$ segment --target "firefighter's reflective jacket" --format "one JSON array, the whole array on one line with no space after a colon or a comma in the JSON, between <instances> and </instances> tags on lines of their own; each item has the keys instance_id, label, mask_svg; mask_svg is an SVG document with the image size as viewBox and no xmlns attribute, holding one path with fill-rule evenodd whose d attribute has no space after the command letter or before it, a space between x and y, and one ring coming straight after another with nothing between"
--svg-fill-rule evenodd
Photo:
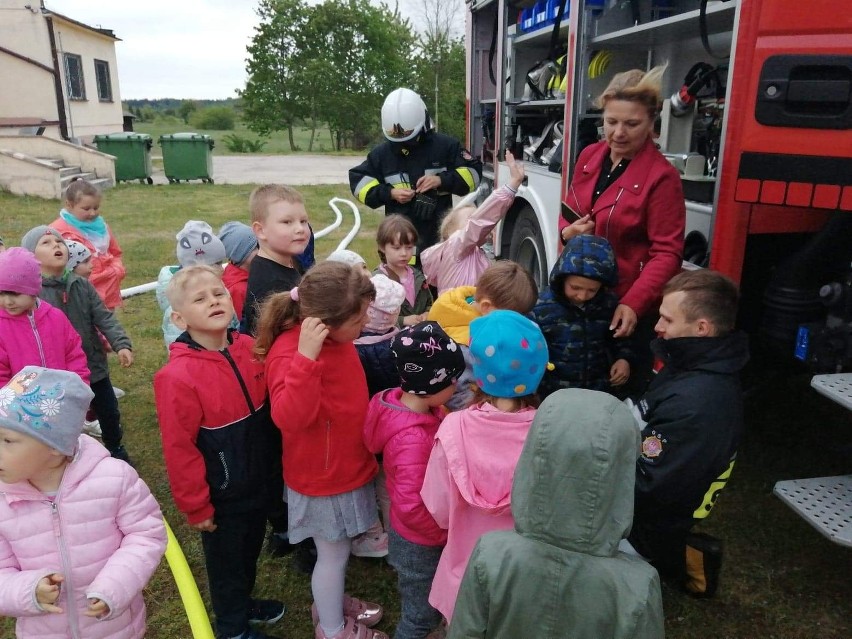
<instances>
[{"instance_id":1,"label":"firefighter's reflective jacket","mask_svg":"<svg viewBox=\"0 0 852 639\"><path fill-rule=\"evenodd\" d=\"M438 227L441 214L452 207L452 194L463 196L477 188L480 182L481 162L471 157L453 137L433 131L429 131L406 143L385 142L372 149L364 162L349 171L350 188L357 199L371 208L385 207L385 214L400 213L411 219L419 234L418 249L430 246L438 241ZM418 179L425 175L437 175L441 180L441 185L438 189L424 193L427 197L401 204L391 198L392 188L415 188Z\"/></svg>"}]
</instances>

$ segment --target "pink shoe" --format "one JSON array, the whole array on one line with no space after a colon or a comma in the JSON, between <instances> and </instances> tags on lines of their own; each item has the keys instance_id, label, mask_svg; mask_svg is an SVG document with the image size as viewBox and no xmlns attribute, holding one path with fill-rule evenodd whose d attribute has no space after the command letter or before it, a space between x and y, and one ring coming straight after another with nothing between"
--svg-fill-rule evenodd
<instances>
[{"instance_id":1,"label":"pink shoe","mask_svg":"<svg viewBox=\"0 0 852 639\"><path fill-rule=\"evenodd\" d=\"M381 558L387 556L388 552L388 533L382 532L378 535L371 535L369 531L354 539L351 546L351 555L364 558Z\"/></svg>"},{"instance_id":2,"label":"pink shoe","mask_svg":"<svg viewBox=\"0 0 852 639\"><path fill-rule=\"evenodd\" d=\"M388 635L380 631L369 629L364 625L355 621L352 617L346 617L344 627L342 631L332 637L327 637L319 624L315 629L315 639L389 639Z\"/></svg>"},{"instance_id":3,"label":"pink shoe","mask_svg":"<svg viewBox=\"0 0 852 639\"><path fill-rule=\"evenodd\" d=\"M343 614L345 619L351 619L367 628L371 628L380 622L383 616L383 609L380 605L360 600L360 599L344 594L343 605ZM315 627L319 628L319 618L315 603L311 608L312 620Z\"/></svg>"}]
</instances>

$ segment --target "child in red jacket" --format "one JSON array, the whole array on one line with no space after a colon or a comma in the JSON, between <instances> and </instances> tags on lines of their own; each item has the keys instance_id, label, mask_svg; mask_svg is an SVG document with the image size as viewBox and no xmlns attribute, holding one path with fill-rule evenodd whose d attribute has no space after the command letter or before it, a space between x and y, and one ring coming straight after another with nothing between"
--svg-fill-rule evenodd
<instances>
[{"instance_id":1,"label":"child in red jacket","mask_svg":"<svg viewBox=\"0 0 852 639\"><path fill-rule=\"evenodd\" d=\"M246 224L236 221L225 222L220 230L218 236L224 246L228 262L225 267L222 279L230 295L241 326L243 326L243 311L246 295L250 266L258 251L258 241L251 227Z\"/></svg>"},{"instance_id":2,"label":"child in red jacket","mask_svg":"<svg viewBox=\"0 0 852 639\"><path fill-rule=\"evenodd\" d=\"M217 636L246 639L273 639L248 627L250 622L273 624L283 616L286 608L282 602L251 598L257 563L266 531L266 509L270 498L266 493L274 465L268 454L271 436L277 436L269 416L263 367L252 355L253 339L228 329L234 311L218 267L200 265L183 268L174 275L166 290L174 324L184 331L170 346L170 361L154 376L154 392L165 460L173 497L192 527L201 532L212 605L216 616Z\"/></svg>"},{"instance_id":3,"label":"child in red jacket","mask_svg":"<svg viewBox=\"0 0 852 639\"><path fill-rule=\"evenodd\" d=\"M368 306L375 296L374 286L362 269L327 260L312 267L296 288L269 296L261 309L256 347L257 355L264 357L273 420L283 434L283 467L288 499L289 541L294 544L311 537L317 546L317 558L311 581L315 605L315 639L388 639L384 633L368 629L382 619L382 607L344 595L345 572L353 538L369 529L378 520L374 481L378 469L375 457L365 448L362 432L369 399L365 375L354 344L366 320Z\"/></svg>"}]
</instances>

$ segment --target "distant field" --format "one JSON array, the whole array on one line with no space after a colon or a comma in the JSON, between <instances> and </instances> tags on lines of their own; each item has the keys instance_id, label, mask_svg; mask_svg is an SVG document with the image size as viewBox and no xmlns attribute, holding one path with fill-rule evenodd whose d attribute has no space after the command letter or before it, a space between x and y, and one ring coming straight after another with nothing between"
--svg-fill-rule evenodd
<instances>
[{"instance_id":1,"label":"distant field","mask_svg":"<svg viewBox=\"0 0 852 639\"><path fill-rule=\"evenodd\" d=\"M215 130L199 130L174 118L174 121L160 120L150 123L146 122L133 124L135 132L151 135L154 141L153 156L159 156L161 152L158 142L160 136L181 132L195 132L212 136L215 145L213 151L214 155L234 155L223 141L223 137L233 134L252 140L260 139L259 136L252 132L242 123L238 123L233 131ZM291 150L287 131L278 131L269 136L265 145L259 154L273 155L290 154L295 152ZM364 155L363 150L359 151L345 150L340 152L332 150L332 144L328 127L318 128L311 153L329 153L341 155ZM298 153L308 153L311 132L309 128L295 128L294 139Z\"/></svg>"}]
</instances>

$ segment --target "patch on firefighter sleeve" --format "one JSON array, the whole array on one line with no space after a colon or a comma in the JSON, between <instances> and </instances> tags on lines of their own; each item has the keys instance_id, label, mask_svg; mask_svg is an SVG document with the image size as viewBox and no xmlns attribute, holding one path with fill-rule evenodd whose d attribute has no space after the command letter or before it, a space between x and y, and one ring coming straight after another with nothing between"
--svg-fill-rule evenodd
<instances>
[{"instance_id":1,"label":"patch on firefighter sleeve","mask_svg":"<svg viewBox=\"0 0 852 639\"><path fill-rule=\"evenodd\" d=\"M651 459L659 457L663 451L663 445L665 440L656 433L644 438L642 445L642 453L643 457Z\"/></svg>"}]
</instances>

